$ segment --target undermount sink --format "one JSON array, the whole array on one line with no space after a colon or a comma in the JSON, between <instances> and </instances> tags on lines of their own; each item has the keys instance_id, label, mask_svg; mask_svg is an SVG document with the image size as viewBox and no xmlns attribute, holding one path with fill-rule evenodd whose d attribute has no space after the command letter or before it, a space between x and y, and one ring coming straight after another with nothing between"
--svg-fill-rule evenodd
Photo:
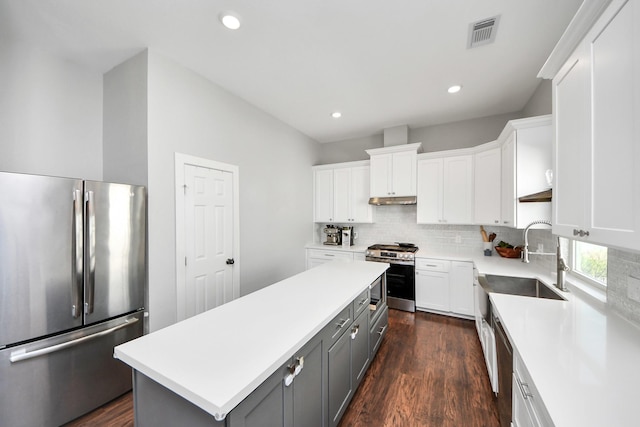
<instances>
[{"instance_id":1,"label":"undermount sink","mask_svg":"<svg viewBox=\"0 0 640 427\"><path fill-rule=\"evenodd\" d=\"M506 294L565 301L567 300L552 290L547 286L535 278L527 278L493 275L485 275L484 286L488 292L492 292Z\"/></svg>"}]
</instances>

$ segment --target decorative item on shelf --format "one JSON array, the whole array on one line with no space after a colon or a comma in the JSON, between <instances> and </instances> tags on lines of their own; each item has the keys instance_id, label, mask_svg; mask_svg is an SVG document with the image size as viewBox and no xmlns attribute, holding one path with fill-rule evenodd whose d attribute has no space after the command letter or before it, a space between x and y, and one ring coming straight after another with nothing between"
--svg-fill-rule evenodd
<instances>
[{"instance_id":1,"label":"decorative item on shelf","mask_svg":"<svg viewBox=\"0 0 640 427\"><path fill-rule=\"evenodd\" d=\"M492 243L495 238L496 238L496 234L491 232L488 236L483 226L480 226L480 230L482 237L483 241L483 245L484 255L487 256L491 256L492 254Z\"/></svg>"},{"instance_id":2,"label":"decorative item on shelf","mask_svg":"<svg viewBox=\"0 0 640 427\"><path fill-rule=\"evenodd\" d=\"M523 248L522 246L517 246L515 247L501 240L495 247L496 251L498 252L501 257L510 258L521 258L521 255Z\"/></svg>"}]
</instances>

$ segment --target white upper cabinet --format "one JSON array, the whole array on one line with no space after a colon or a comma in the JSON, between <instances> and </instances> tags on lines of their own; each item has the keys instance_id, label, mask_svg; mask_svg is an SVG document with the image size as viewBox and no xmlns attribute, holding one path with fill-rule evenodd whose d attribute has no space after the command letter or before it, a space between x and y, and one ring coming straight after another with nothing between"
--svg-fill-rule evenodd
<instances>
[{"instance_id":1,"label":"white upper cabinet","mask_svg":"<svg viewBox=\"0 0 640 427\"><path fill-rule=\"evenodd\" d=\"M551 220L551 202L519 202L519 198L544 191L550 188L546 178L547 172L552 170L552 140L551 115L509 121L498 139L501 146L501 200L501 221L502 225L515 228L523 228L535 220Z\"/></svg>"},{"instance_id":2,"label":"white upper cabinet","mask_svg":"<svg viewBox=\"0 0 640 427\"><path fill-rule=\"evenodd\" d=\"M433 159L422 159L418 161L417 172L418 179L417 190L417 223L427 224L430 223L442 223L443 183L443 162L441 158L435 158Z\"/></svg>"},{"instance_id":3,"label":"white upper cabinet","mask_svg":"<svg viewBox=\"0 0 640 427\"><path fill-rule=\"evenodd\" d=\"M553 222L555 234L610 246L640 250L640 125L640 12L640 0L613 0L553 79L554 111L556 115L555 140L555 159L557 172L555 177Z\"/></svg>"},{"instance_id":4,"label":"white upper cabinet","mask_svg":"<svg viewBox=\"0 0 640 427\"><path fill-rule=\"evenodd\" d=\"M475 153L474 158L474 219L476 224L491 225L500 225L501 215L501 149L498 147Z\"/></svg>"},{"instance_id":5,"label":"white upper cabinet","mask_svg":"<svg viewBox=\"0 0 640 427\"><path fill-rule=\"evenodd\" d=\"M370 197L393 197L416 196L416 182L417 152L421 146L421 143L416 143L369 150L365 150L370 156L371 175L370 184Z\"/></svg>"},{"instance_id":6,"label":"white upper cabinet","mask_svg":"<svg viewBox=\"0 0 640 427\"><path fill-rule=\"evenodd\" d=\"M418 182L417 223L473 224L473 155L468 155L446 157L426 158L418 160Z\"/></svg>"},{"instance_id":7,"label":"white upper cabinet","mask_svg":"<svg viewBox=\"0 0 640 427\"><path fill-rule=\"evenodd\" d=\"M314 170L314 222L333 222L333 203L334 197L333 193L334 189L333 173L333 169Z\"/></svg>"},{"instance_id":8,"label":"white upper cabinet","mask_svg":"<svg viewBox=\"0 0 640 427\"><path fill-rule=\"evenodd\" d=\"M327 165L314 167L314 222L361 223L372 223L372 206L368 204L369 196L369 166L362 162L356 162L336 165ZM348 167L353 164L358 166Z\"/></svg>"}]
</instances>

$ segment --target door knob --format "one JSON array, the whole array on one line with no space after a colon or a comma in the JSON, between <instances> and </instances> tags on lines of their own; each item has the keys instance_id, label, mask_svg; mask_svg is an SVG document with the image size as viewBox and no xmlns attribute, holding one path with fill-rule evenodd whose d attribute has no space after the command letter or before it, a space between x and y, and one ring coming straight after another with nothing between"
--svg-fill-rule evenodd
<instances>
[{"instance_id":1,"label":"door knob","mask_svg":"<svg viewBox=\"0 0 640 427\"><path fill-rule=\"evenodd\" d=\"M233 265L235 262L236 261L232 258L226 260L226 264L231 265Z\"/></svg>"}]
</instances>

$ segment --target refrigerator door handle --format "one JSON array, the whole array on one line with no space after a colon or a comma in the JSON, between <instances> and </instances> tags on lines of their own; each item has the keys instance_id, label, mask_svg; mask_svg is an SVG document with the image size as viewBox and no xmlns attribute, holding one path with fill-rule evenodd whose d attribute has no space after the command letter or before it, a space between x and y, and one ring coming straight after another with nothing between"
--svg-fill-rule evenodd
<instances>
[{"instance_id":1,"label":"refrigerator door handle","mask_svg":"<svg viewBox=\"0 0 640 427\"><path fill-rule=\"evenodd\" d=\"M95 216L94 195L94 191L87 191L85 194L86 214L85 218L86 224L85 233L85 242L87 253L87 268L85 270L85 305L84 310L85 314L91 314L94 310L95 288L95 250L96 246L95 233Z\"/></svg>"},{"instance_id":2,"label":"refrigerator door handle","mask_svg":"<svg viewBox=\"0 0 640 427\"><path fill-rule=\"evenodd\" d=\"M83 210L82 208L83 204L82 191L78 189L73 191L73 226L74 235L72 243L72 258L74 279L72 283L72 317L76 318L80 317L82 308L82 295L83 273Z\"/></svg>"},{"instance_id":3,"label":"refrigerator door handle","mask_svg":"<svg viewBox=\"0 0 640 427\"><path fill-rule=\"evenodd\" d=\"M82 344L83 343L112 333L116 331L132 325L139 321L138 317L127 320L123 323L102 331L76 339L40 349L28 352L21 350L16 351L11 353L9 359L11 363L18 362L49 354L65 349Z\"/></svg>"}]
</instances>

